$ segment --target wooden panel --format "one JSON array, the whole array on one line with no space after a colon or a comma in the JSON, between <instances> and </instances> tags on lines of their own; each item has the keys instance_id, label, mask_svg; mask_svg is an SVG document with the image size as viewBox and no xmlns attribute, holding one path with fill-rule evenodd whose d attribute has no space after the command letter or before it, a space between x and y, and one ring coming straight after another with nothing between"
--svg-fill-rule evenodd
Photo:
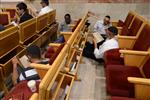
<instances>
[{"instance_id":1,"label":"wooden panel","mask_svg":"<svg viewBox=\"0 0 150 100\"><path fill-rule=\"evenodd\" d=\"M43 14L45 15L42 15L36 18L38 19L36 19L37 25L37 33L38 33L43 30L43 29L47 27L48 19L48 14Z\"/></svg>"},{"instance_id":2,"label":"wooden panel","mask_svg":"<svg viewBox=\"0 0 150 100\"><path fill-rule=\"evenodd\" d=\"M15 48L10 52L6 55L1 58L0 59L0 67L2 67L4 76L6 77L10 75L12 72L13 66L11 61L14 56L23 56L25 53L25 49L23 47L19 46L18 46Z\"/></svg>"},{"instance_id":3,"label":"wooden panel","mask_svg":"<svg viewBox=\"0 0 150 100\"><path fill-rule=\"evenodd\" d=\"M0 69L0 91L5 91L3 92L8 93L8 91L6 85L4 83L4 78L1 66Z\"/></svg>"},{"instance_id":4,"label":"wooden panel","mask_svg":"<svg viewBox=\"0 0 150 100\"><path fill-rule=\"evenodd\" d=\"M19 32L20 40L20 41L23 45L24 41L25 41L32 37L32 36L36 34L36 19L34 18L32 19L20 24L19 27L20 31L19 29L20 34Z\"/></svg>"},{"instance_id":5,"label":"wooden panel","mask_svg":"<svg viewBox=\"0 0 150 100\"><path fill-rule=\"evenodd\" d=\"M5 25L11 24L10 23L10 13L8 12L0 12L0 24Z\"/></svg>"},{"instance_id":6,"label":"wooden panel","mask_svg":"<svg viewBox=\"0 0 150 100\"><path fill-rule=\"evenodd\" d=\"M0 58L8 53L8 51L10 51L16 47L19 43L19 37L18 28L16 27L12 27L12 28L5 30L1 32L0 33Z\"/></svg>"},{"instance_id":7,"label":"wooden panel","mask_svg":"<svg viewBox=\"0 0 150 100\"><path fill-rule=\"evenodd\" d=\"M54 10L48 13L48 24L50 25L56 21L55 19L56 17L56 10Z\"/></svg>"},{"instance_id":8,"label":"wooden panel","mask_svg":"<svg viewBox=\"0 0 150 100\"><path fill-rule=\"evenodd\" d=\"M150 100L150 94L149 96L150 92L149 94L150 88L150 86L149 85L137 84L135 86L135 97L140 100Z\"/></svg>"}]
</instances>

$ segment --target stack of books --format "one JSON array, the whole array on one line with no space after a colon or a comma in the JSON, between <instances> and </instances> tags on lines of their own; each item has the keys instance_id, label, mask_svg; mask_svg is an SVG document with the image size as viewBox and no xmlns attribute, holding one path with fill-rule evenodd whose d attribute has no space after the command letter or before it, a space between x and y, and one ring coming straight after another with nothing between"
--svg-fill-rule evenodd
<instances>
[{"instance_id":1,"label":"stack of books","mask_svg":"<svg viewBox=\"0 0 150 100\"><path fill-rule=\"evenodd\" d=\"M70 87L69 85L66 85L65 89L61 88L59 91L59 95L57 96L56 100L65 100Z\"/></svg>"}]
</instances>

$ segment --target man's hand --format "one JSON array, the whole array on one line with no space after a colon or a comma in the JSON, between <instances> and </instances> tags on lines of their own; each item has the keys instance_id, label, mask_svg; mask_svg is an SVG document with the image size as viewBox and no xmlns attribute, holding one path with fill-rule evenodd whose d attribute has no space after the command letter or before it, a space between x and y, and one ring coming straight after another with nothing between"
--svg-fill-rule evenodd
<instances>
[{"instance_id":1,"label":"man's hand","mask_svg":"<svg viewBox=\"0 0 150 100\"><path fill-rule=\"evenodd\" d=\"M94 49L95 48L97 48L97 43L95 38L93 38Z\"/></svg>"},{"instance_id":2,"label":"man's hand","mask_svg":"<svg viewBox=\"0 0 150 100\"><path fill-rule=\"evenodd\" d=\"M19 64L19 62L17 58L15 56L12 60L13 65L15 65Z\"/></svg>"}]
</instances>

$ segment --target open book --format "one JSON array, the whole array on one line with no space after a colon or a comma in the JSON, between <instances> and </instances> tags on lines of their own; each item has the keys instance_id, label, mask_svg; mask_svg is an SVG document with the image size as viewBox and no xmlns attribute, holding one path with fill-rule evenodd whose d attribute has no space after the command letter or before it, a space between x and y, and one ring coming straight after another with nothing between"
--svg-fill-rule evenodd
<instances>
[{"instance_id":1,"label":"open book","mask_svg":"<svg viewBox=\"0 0 150 100\"><path fill-rule=\"evenodd\" d=\"M94 38L95 38L97 43L98 43L104 40L104 38L99 34L101 33L96 32L94 33L93 34Z\"/></svg>"},{"instance_id":2,"label":"open book","mask_svg":"<svg viewBox=\"0 0 150 100\"><path fill-rule=\"evenodd\" d=\"M18 58L18 59L23 67L25 68L30 66L30 63L28 57L25 55L20 58Z\"/></svg>"}]
</instances>

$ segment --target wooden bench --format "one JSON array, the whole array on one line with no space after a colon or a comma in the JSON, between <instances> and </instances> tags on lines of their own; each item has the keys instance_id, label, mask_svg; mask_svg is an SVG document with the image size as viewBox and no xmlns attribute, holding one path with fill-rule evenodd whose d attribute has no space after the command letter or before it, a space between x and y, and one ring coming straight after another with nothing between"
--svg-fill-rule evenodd
<instances>
[{"instance_id":1,"label":"wooden bench","mask_svg":"<svg viewBox=\"0 0 150 100\"><path fill-rule=\"evenodd\" d=\"M10 16L10 20L13 20L15 16L18 17L19 17L15 8L4 8L3 12L9 12Z\"/></svg>"},{"instance_id":2,"label":"wooden bench","mask_svg":"<svg viewBox=\"0 0 150 100\"><path fill-rule=\"evenodd\" d=\"M23 45L27 45L31 43L36 39L39 37L36 33L36 26L37 22L36 24L36 18L33 18L29 20L20 24L19 25L19 33L20 43Z\"/></svg>"},{"instance_id":3,"label":"wooden bench","mask_svg":"<svg viewBox=\"0 0 150 100\"><path fill-rule=\"evenodd\" d=\"M54 10L49 12L48 15L48 25L50 26L54 23L56 22L56 9Z\"/></svg>"},{"instance_id":4,"label":"wooden bench","mask_svg":"<svg viewBox=\"0 0 150 100\"><path fill-rule=\"evenodd\" d=\"M10 23L10 16L9 12L0 12L0 24L4 25L5 26L9 25Z\"/></svg>"},{"instance_id":5,"label":"wooden bench","mask_svg":"<svg viewBox=\"0 0 150 100\"><path fill-rule=\"evenodd\" d=\"M49 66L49 68L47 72L43 78L41 82L39 87L38 100L43 100L43 99L47 100L52 99L57 99L57 96L58 98L60 88L65 88L67 84L69 87L69 89L67 93L66 98L67 100L69 97L70 91L72 87L73 82L75 77L68 74L62 73L59 72L63 69L66 69L66 65L67 61L65 61L69 59L67 59L68 53L68 49L69 51L72 49L70 49L75 40L73 39L77 39L77 37L79 33L83 28L82 26L84 26L86 21L87 15L82 19L82 20L78 27L68 39L67 43L66 44L61 51L51 66ZM55 92L51 92L52 87L57 80L58 82L58 83L56 87L56 89L52 90ZM52 45L58 47L56 46L58 45L54 44ZM33 65L35 68L36 66L35 64L35 66ZM65 71L69 72L66 70L65 70ZM37 98L37 93L36 96Z\"/></svg>"},{"instance_id":6,"label":"wooden bench","mask_svg":"<svg viewBox=\"0 0 150 100\"><path fill-rule=\"evenodd\" d=\"M48 20L48 13L44 14L40 16L39 15L36 19L36 24L37 22L36 26L37 30L35 31L38 33L44 32L42 31L47 28Z\"/></svg>"},{"instance_id":7,"label":"wooden bench","mask_svg":"<svg viewBox=\"0 0 150 100\"><path fill-rule=\"evenodd\" d=\"M124 32L129 34L125 35L118 34L117 38L118 36L119 47L122 48L131 48L132 47L134 43L133 38L136 39L134 38L138 38L141 32L140 32L143 27L147 21L146 19L139 15L138 15L136 16L135 17L133 20L132 24L131 24L129 29L131 30L134 30L134 31L132 31L132 34L129 30L128 32L128 28L126 31L126 29L121 31L125 31ZM134 24L138 21L141 21L142 23L140 27L138 28L140 29L136 29L137 32L135 32L135 30L134 29L135 25ZM133 35L133 32L135 33ZM136 22L134 22L135 20Z\"/></svg>"},{"instance_id":8,"label":"wooden bench","mask_svg":"<svg viewBox=\"0 0 150 100\"><path fill-rule=\"evenodd\" d=\"M15 27L14 25L14 27L7 29L1 32L0 33L0 67L2 70L3 78L2 76L3 81L2 82L1 80L2 84L6 85L3 87L5 88L5 92L9 91L7 89L6 83L5 83L8 78L8 76L9 78L13 70L12 59L15 56L23 56L25 54L25 50L24 47L19 45L19 36L18 27ZM8 88L10 88L9 85Z\"/></svg>"},{"instance_id":9,"label":"wooden bench","mask_svg":"<svg viewBox=\"0 0 150 100\"><path fill-rule=\"evenodd\" d=\"M10 75L10 74L12 71L12 66L11 61L10 59L19 53L24 49L23 47L19 45L19 36L18 29L17 27L13 27L11 28L6 30L0 33L0 49L1 47L0 54L0 65L3 69L4 76L6 76Z\"/></svg>"}]
</instances>

